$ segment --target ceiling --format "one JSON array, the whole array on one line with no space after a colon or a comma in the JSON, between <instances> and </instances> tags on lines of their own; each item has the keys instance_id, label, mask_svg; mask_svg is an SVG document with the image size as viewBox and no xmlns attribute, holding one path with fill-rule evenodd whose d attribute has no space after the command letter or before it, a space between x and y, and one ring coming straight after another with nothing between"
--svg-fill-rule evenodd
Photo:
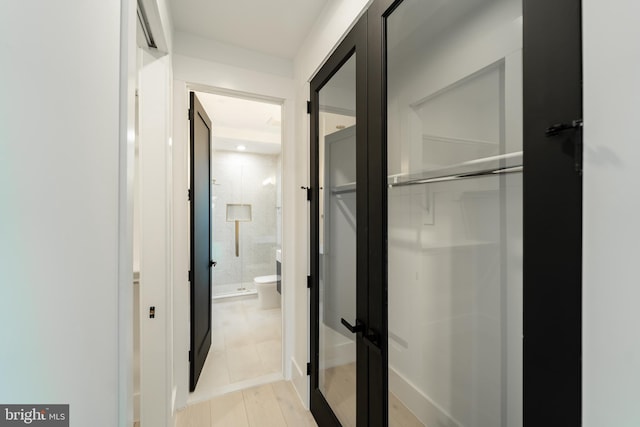
<instances>
[{"instance_id":1,"label":"ceiling","mask_svg":"<svg viewBox=\"0 0 640 427\"><path fill-rule=\"evenodd\" d=\"M323 8L329 0L235 0L231 1L211 0L168 0L175 31L194 34L247 49L283 58L293 59Z\"/></svg>"},{"instance_id":2,"label":"ceiling","mask_svg":"<svg viewBox=\"0 0 640 427\"><path fill-rule=\"evenodd\" d=\"M212 141L214 150L231 151L238 151L238 146L245 146L244 152L274 155L281 152L281 105L202 92L197 92L197 96L212 122Z\"/></svg>"}]
</instances>

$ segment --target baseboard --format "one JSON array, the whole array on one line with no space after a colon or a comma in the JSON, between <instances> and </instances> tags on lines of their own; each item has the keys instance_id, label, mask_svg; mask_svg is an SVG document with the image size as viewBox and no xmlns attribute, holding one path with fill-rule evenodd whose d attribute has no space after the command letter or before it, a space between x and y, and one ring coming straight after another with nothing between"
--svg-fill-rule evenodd
<instances>
[{"instance_id":1,"label":"baseboard","mask_svg":"<svg viewBox=\"0 0 640 427\"><path fill-rule=\"evenodd\" d=\"M172 414L175 414L176 410L177 391L177 386L174 386L172 389L171 411Z\"/></svg>"},{"instance_id":2,"label":"baseboard","mask_svg":"<svg viewBox=\"0 0 640 427\"><path fill-rule=\"evenodd\" d=\"M305 366L305 370L303 371L298 364L294 358L291 359L292 373L292 377L291 379L294 389L298 395L305 409L309 409L309 385L308 378L309 378L306 374L306 363Z\"/></svg>"},{"instance_id":3,"label":"baseboard","mask_svg":"<svg viewBox=\"0 0 640 427\"><path fill-rule=\"evenodd\" d=\"M140 421L140 392L135 392L133 395L133 420L137 422L138 421Z\"/></svg>"},{"instance_id":4,"label":"baseboard","mask_svg":"<svg viewBox=\"0 0 640 427\"><path fill-rule=\"evenodd\" d=\"M389 391L395 395L418 419L422 423L427 426L450 427L462 427L462 425L443 409L422 392L413 384L407 379L390 367L389 372Z\"/></svg>"}]
</instances>

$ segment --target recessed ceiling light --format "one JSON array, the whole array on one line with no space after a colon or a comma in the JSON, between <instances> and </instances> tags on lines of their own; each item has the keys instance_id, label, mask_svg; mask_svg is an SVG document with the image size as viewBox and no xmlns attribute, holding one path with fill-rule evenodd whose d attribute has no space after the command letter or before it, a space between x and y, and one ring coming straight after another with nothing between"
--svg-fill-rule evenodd
<instances>
[{"instance_id":1,"label":"recessed ceiling light","mask_svg":"<svg viewBox=\"0 0 640 427\"><path fill-rule=\"evenodd\" d=\"M238 151L244 151L246 150L246 146L242 145L239 145L236 147Z\"/></svg>"}]
</instances>

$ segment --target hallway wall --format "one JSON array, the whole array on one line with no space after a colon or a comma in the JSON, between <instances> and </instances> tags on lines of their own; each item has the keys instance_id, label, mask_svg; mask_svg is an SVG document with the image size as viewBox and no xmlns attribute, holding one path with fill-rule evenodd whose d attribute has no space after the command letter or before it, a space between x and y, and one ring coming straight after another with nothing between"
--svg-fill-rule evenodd
<instances>
[{"instance_id":1,"label":"hallway wall","mask_svg":"<svg viewBox=\"0 0 640 427\"><path fill-rule=\"evenodd\" d=\"M584 174L583 319L583 427L634 427L639 425L638 386L640 382L640 339L637 326L640 322L640 283L637 270L640 234L640 224L637 218L640 211L640 194L637 184L640 180L640 134L636 128L640 109L640 52L638 48L640 33L637 18L640 14L640 4L632 0L614 0L606 3L596 0L583 0L585 159Z\"/></svg>"},{"instance_id":2,"label":"hallway wall","mask_svg":"<svg viewBox=\"0 0 640 427\"><path fill-rule=\"evenodd\" d=\"M129 0L113 2L77 0L61 2L8 0L0 3L0 55L3 64L0 73L0 334L0 402L20 404L70 403L72 424L103 427L125 425L131 395L126 380L128 365L119 365L119 352L126 351L126 335L119 339L119 333L131 327L132 300L131 249L126 237L127 221L126 187L127 155L132 154L133 145L127 142L127 119L131 100L127 99L128 55L121 56L121 16L132 18L136 11ZM135 38L128 38L122 44L133 46ZM131 297L118 300L126 290Z\"/></svg>"}]
</instances>

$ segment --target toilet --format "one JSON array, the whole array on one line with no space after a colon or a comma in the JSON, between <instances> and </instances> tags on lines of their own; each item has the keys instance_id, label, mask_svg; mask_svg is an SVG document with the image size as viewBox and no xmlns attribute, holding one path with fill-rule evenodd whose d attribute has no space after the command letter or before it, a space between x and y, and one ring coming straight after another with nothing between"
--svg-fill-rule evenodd
<instances>
[{"instance_id":1,"label":"toilet","mask_svg":"<svg viewBox=\"0 0 640 427\"><path fill-rule=\"evenodd\" d=\"M262 309L271 309L280 307L280 295L277 290L277 283L280 278L276 275L270 275L266 276L259 276L254 278L254 282L258 296L259 307Z\"/></svg>"}]
</instances>

